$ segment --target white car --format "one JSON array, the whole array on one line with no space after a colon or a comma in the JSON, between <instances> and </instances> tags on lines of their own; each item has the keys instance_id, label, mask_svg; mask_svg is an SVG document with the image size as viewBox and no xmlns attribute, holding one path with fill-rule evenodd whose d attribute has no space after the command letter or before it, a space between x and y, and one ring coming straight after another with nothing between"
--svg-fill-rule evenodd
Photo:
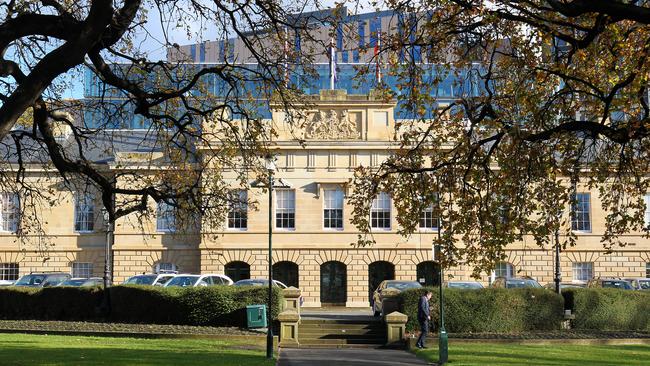
<instances>
[{"instance_id":1,"label":"white car","mask_svg":"<svg viewBox=\"0 0 650 366\"><path fill-rule=\"evenodd\" d=\"M233 282L228 276L220 274L205 274L201 275L185 274L176 275L163 286L166 287L195 287L202 286L225 285L232 285Z\"/></svg>"},{"instance_id":2,"label":"white car","mask_svg":"<svg viewBox=\"0 0 650 366\"><path fill-rule=\"evenodd\" d=\"M128 285L142 285L159 286L163 286L171 279L175 276L175 274L169 273L160 273L156 274L146 274L136 275L131 277L126 280L123 284Z\"/></svg>"}]
</instances>

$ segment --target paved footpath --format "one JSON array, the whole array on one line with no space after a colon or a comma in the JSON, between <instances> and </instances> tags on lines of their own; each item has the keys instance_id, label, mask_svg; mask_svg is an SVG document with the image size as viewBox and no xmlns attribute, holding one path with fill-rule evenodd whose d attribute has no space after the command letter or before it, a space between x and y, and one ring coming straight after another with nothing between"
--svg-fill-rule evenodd
<instances>
[{"instance_id":1,"label":"paved footpath","mask_svg":"<svg viewBox=\"0 0 650 366\"><path fill-rule=\"evenodd\" d=\"M401 350L367 349L362 348L358 349L280 349L279 360L276 366L369 366L373 365L384 366L412 366L429 365L411 353Z\"/></svg>"}]
</instances>

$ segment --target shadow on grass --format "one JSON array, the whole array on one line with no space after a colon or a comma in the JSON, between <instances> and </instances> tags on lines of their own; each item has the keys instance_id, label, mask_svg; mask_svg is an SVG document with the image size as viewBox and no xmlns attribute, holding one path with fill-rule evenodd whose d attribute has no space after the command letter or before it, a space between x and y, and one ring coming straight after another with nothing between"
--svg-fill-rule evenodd
<instances>
[{"instance_id":1,"label":"shadow on grass","mask_svg":"<svg viewBox=\"0 0 650 366\"><path fill-rule=\"evenodd\" d=\"M176 349L162 350L103 348L81 347L68 346L64 348L36 347L25 344L21 347L3 342L0 352L0 359L3 366L12 365L130 365L138 366L152 365L186 365L201 366L205 365L238 366L248 365L255 366L269 366L274 365L274 361L267 361L263 352L240 349L229 349L183 350L183 342L178 342ZM74 343L74 339L69 340Z\"/></svg>"},{"instance_id":2,"label":"shadow on grass","mask_svg":"<svg viewBox=\"0 0 650 366\"><path fill-rule=\"evenodd\" d=\"M650 347L645 345L595 346L526 346L513 344L508 346L489 344L466 344L459 348L453 348L449 350L449 364L463 366L486 365L534 365L557 366L563 365L578 366L607 366L615 364L634 365L647 365L650 358ZM419 357L434 362L438 359L437 349L415 352Z\"/></svg>"}]
</instances>

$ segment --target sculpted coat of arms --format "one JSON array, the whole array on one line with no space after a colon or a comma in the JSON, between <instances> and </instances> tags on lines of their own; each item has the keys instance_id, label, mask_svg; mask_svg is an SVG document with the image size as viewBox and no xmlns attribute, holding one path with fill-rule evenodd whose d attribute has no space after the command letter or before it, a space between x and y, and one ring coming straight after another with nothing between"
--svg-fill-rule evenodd
<instances>
[{"instance_id":1,"label":"sculpted coat of arms","mask_svg":"<svg viewBox=\"0 0 650 366\"><path fill-rule=\"evenodd\" d=\"M331 109L329 110L321 110L307 116L305 123L305 136L309 139L355 139L359 138L360 134L357 127L357 123L356 119L351 117L347 110L337 110Z\"/></svg>"}]
</instances>

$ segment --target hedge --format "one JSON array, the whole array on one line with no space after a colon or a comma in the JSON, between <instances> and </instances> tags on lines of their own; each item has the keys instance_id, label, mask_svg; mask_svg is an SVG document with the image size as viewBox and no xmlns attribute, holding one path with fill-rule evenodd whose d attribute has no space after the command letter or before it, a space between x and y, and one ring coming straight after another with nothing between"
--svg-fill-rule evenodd
<instances>
[{"instance_id":1,"label":"hedge","mask_svg":"<svg viewBox=\"0 0 650 366\"><path fill-rule=\"evenodd\" d=\"M575 316L573 323L574 329L603 330L609 330L622 331L626 330L643 331L650 331L650 292L644 291L634 291L604 288L590 288L586 289L563 289L563 295L565 299L565 308L570 309Z\"/></svg>"},{"instance_id":2,"label":"hedge","mask_svg":"<svg viewBox=\"0 0 650 366\"><path fill-rule=\"evenodd\" d=\"M37 289L10 287L0 288L0 319L27 319L77 321L105 321L127 323L144 323L219 326L245 326L245 306L253 304L267 304L268 291L267 287L244 287L222 286L183 288L168 288L145 286L116 286L109 288L110 311L106 311L103 288L59 287ZM271 311L273 318L278 316L281 292L274 288L274 301Z\"/></svg>"},{"instance_id":3,"label":"hedge","mask_svg":"<svg viewBox=\"0 0 650 366\"><path fill-rule=\"evenodd\" d=\"M507 333L540 330L559 330L563 317L563 301L562 297L546 289L488 289L476 290L444 289L445 321L445 327L448 332L462 333L467 332L492 332ZM404 291L399 295L400 311L408 316L407 330L411 331L419 329L417 318L418 301L428 289L422 288ZM431 316L434 328L438 328L439 318L439 290L431 288L433 295L430 301Z\"/></svg>"}]
</instances>

